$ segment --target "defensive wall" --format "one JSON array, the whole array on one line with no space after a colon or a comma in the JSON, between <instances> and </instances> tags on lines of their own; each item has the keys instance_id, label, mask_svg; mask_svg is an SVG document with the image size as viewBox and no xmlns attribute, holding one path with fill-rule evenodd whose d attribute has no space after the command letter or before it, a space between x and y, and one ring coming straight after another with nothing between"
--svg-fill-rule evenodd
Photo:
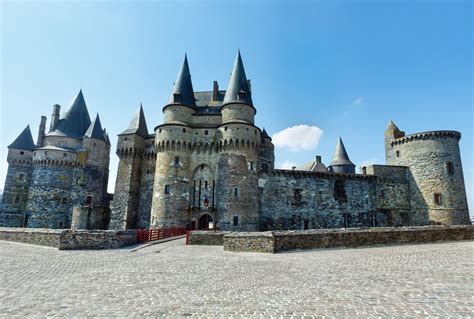
<instances>
[{"instance_id":1,"label":"defensive wall","mask_svg":"<svg viewBox=\"0 0 474 319\"><path fill-rule=\"evenodd\" d=\"M410 244L466 240L474 240L474 226L460 225L458 226L435 226L413 227L383 228L337 229L328 229L297 231L238 232L191 232L189 244L194 245L219 245L222 241L224 250L240 252L255 252L272 253L295 250L343 247L352 247L386 245Z\"/></svg>"},{"instance_id":2,"label":"defensive wall","mask_svg":"<svg viewBox=\"0 0 474 319\"><path fill-rule=\"evenodd\" d=\"M118 248L135 244L137 243L137 230L73 230L30 228L18 228L0 227L0 240L12 241L58 248L60 250L91 249L107 249Z\"/></svg>"}]
</instances>

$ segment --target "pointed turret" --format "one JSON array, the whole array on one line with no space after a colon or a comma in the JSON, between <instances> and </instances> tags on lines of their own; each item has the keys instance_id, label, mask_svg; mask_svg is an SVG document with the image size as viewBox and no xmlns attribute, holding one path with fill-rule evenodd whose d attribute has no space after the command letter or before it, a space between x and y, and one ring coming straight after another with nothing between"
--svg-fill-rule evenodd
<instances>
[{"instance_id":1,"label":"pointed turret","mask_svg":"<svg viewBox=\"0 0 474 319\"><path fill-rule=\"evenodd\" d=\"M178 74L170 99L169 104L181 104L193 107L196 107L194 94L188 62L186 53L185 55L184 61L180 71Z\"/></svg>"},{"instance_id":2,"label":"pointed turret","mask_svg":"<svg viewBox=\"0 0 474 319\"><path fill-rule=\"evenodd\" d=\"M249 82L247 79L239 50L235 61L233 69L226 92L224 99L223 104L235 102L242 102L247 104L253 106L250 87Z\"/></svg>"},{"instance_id":3,"label":"pointed turret","mask_svg":"<svg viewBox=\"0 0 474 319\"><path fill-rule=\"evenodd\" d=\"M334 155L332 159L331 165L329 166L329 170L333 172L340 173L355 173L355 166L350 160L342 140L339 136Z\"/></svg>"},{"instance_id":4,"label":"pointed turret","mask_svg":"<svg viewBox=\"0 0 474 319\"><path fill-rule=\"evenodd\" d=\"M144 138L148 137L148 131L146 122L143 110L142 104L141 103L139 108L138 108L129 124L128 128L119 135L128 134L136 134Z\"/></svg>"},{"instance_id":5,"label":"pointed turret","mask_svg":"<svg viewBox=\"0 0 474 319\"><path fill-rule=\"evenodd\" d=\"M111 145L109 136L105 128L103 130L104 139L107 145Z\"/></svg>"},{"instance_id":6,"label":"pointed turret","mask_svg":"<svg viewBox=\"0 0 474 319\"><path fill-rule=\"evenodd\" d=\"M271 138L266 131L264 127L261 135L263 139L264 138L270 139L271 142L272 139Z\"/></svg>"},{"instance_id":7,"label":"pointed turret","mask_svg":"<svg viewBox=\"0 0 474 319\"><path fill-rule=\"evenodd\" d=\"M15 149L32 151L36 146L33 140L33 139L29 125L27 125L27 126L14 141L14 142L9 145L7 149Z\"/></svg>"},{"instance_id":8,"label":"pointed turret","mask_svg":"<svg viewBox=\"0 0 474 319\"><path fill-rule=\"evenodd\" d=\"M100 120L99 116L97 113L96 117L93 122L92 122L84 135L85 137L105 141L103 131Z\"/></svg>"},{"instance_id":9,"label":"pointed turret","mask_svg":"<svg viewBox=\"0 0 474 319\"><path fill-rule=\"evenodd\" d=\"M91 123L90 117L87 108L81 88L78 94L75 98L70 106L62 116L59 120L54 130L46 135L57 135L71 137L81 139L89 127Z\"/></svg>"}]
</instances>

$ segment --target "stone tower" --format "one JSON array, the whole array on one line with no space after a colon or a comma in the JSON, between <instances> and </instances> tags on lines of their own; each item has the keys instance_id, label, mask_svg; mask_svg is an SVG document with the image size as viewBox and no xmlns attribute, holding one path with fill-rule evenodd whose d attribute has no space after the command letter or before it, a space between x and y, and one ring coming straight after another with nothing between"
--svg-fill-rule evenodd
<instances>
[{"instance_id":1,"label":"stone tower","mask_svg":"<svg viewBox=\"0 0 474 319\"><path fill-rule=\"evenodd\" d=\"M28 197L28 192L31 181L33 151L37 145L34 144L29 124L8 148L8 157L7 155L8 169L4 189L3 199L4 219L4 223L9 226L14 227L19 227L26 226L27 221L27 217L24 213Z\"/></svg>"},{"instance_id":2,"label":"stone tower","mask_svg":"<svg viewBox=\"0 0 474 319\"><path fill-rule=\"evenodd\" d=\"M470 224L462 166L459 147L460 133L456 131L430 131L406 135L391 121L385 133L385 145L387 165L396 165L409 167L410 198L413 221L415 225L423 224L428 218L431 223L450 224Z\"/></svg>"},{"instance_id":3,"label":"stone tower","mask_svg":"<svg viewBox=\"0 0 474 319\"><path fill-rule=\"evenodd\" d=\"M355 166L350 160L342 140L339 136L337 143L335 152L333 156L331 164L328 168L330 172L338 173L342 173L355 174Z\"/></svg>"},{"instance_id":4,"label":"stone tower","mask_svg":"<svg viewBox=\"0 0 474 319\"><path fill-rule=\"evenodd\" d=\"M149 175L153 176L154 166L154 152L149 152L149 148L153 148L153 141L148 142L149 136L142 105L140 105L126 130L118 135L118 141L116 153L119 158L118 172L115 186L115 190L110 227L112 229L149 228L150 208L151 199L143 201L141 199L152 191L152 186L153 178L147 185L146 189L141 189L142 181L146 181ZM144 211L140 215L139 211Z\"/></svg>"}]
</instances>

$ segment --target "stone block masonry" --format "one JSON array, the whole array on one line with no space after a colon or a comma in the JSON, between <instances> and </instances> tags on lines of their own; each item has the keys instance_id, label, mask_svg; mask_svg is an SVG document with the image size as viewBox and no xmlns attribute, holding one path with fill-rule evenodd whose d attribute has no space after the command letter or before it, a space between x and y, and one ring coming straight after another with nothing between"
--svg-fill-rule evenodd
<instances>
[{"instance_id":1,"label":"stone block masonry","mask_svg":"<svg viewBox=\"0 0 474 319\"><path fill-rule=\"evenodd\" d=\"M224 242L224 236L231 233L230 231L193 231L190 233L189 244L192 245L208 245L223 246Z\"/></svg>"},{"instance_id":2,"label":"stone block masonry","mask_svg":"<svg viewBox=\"0 0 474 319\"><path fill-rule=\"evenodd\" d=\"M137 243L137 234L136 230L122 230L118 231L108 230L72 230L17 228L0 227L0 240L12 241L32 244L53 247L63 250L94 249L112 249L132 245Z\"/></svg>"},{"instance_id":3,"label":"stone block masonry","mask_svg":"<svg viewBox=\"0 0 474 319\"><path fill-rule=\"evenodd\" d=\"M415 227L352 229L329 229L298 231L243 232L235 232L227 234L222 237L224 250L240 252L261 252L270 253L303 249L309 249L343 247L354 247L384 245L411 244L449 241L474 240L474 226L460 225L458 226L435 226ZM200 245L216 245L217 241L205 232L191 232L190 244L195 246L198 241Z\"/></svg>"}]
</instances>

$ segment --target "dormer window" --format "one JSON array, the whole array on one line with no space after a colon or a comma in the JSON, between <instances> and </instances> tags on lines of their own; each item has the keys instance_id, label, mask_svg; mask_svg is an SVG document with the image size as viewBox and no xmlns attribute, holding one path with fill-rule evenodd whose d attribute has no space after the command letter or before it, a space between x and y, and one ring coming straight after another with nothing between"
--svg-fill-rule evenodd
<instances>
[{"instance_id":1,"label":"dormer window","mask_svg":"<svg viewBox=\"0 0 474 319\"><path fill-rule=\"evenodd\" d=\"M180 103L180 96L182 96L178 93L173 93L173 99L174 103Z\"/></svg>"},{"instance_id":2,"label":"dormer window","mask_svg":"<svg viewBox=\"0 0 474 319\"><path fill-rule=\"evenodd\" d=\"M241 90L238 92L238 101L244 101L245 99L245 93L246 95L245 91Z\"/></svg>"}]
</instances>

